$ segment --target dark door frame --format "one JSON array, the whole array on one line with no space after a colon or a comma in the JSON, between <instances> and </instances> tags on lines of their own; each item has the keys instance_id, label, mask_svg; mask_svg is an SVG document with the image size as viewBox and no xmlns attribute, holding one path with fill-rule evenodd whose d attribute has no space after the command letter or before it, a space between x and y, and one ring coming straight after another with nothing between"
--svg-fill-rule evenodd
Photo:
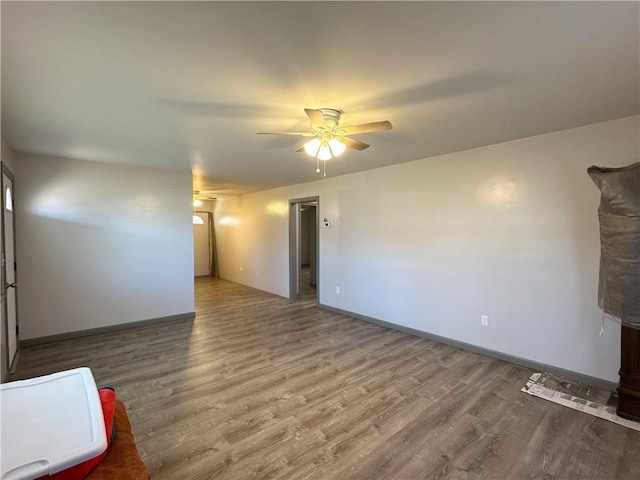
<instances>
[{"instance_id":1,"label":"dark door frame","mask_svg":"<svg viewBox=\"0 0 640 480\"><path fill-rule=\"evenodd\" d=\"M319 216L320 200L318 196L293 199L289 200L289 299L295 299L299 297L300 277L300 234L301 212L301 205L306 203L315 202L316 206L316 227L315 231L316 265L316 303L319 303L320 273L319 234Z\"/></svg>"},{"instance_id":2,"label":"dark door frame","mask_svg":"<svg viewBox=\"0 0 640 480\"><path fill-rule=\"evenodd\" d=\"M0 234L2 237L1 263L0 267L2 271L0 283L0 291L2 298L1 307L3 311L5 322L4 326L5 337L0 340L5 342L6 352L6 357L2 360L6 361L6 371L0 372L2 376L15 370L20 351L19 326L18 303L18 297L17 286L18 280L16 264L17 260L16 230L15 223L15 178L13 174L4 162L0 162ZM13 213L12 217L13 223L13 253L14 265L10 266L6 265L6 242L4 241L5 231L5 190L6 186L4 180L5 175L11 180L11 189ZM9 349L9 328L8 305L8 298L7 294L8 286L5 272L6 268L14 268L14 277L13 287L15 290L16 351L12 358Z\"/></svg>"}]
</instances>

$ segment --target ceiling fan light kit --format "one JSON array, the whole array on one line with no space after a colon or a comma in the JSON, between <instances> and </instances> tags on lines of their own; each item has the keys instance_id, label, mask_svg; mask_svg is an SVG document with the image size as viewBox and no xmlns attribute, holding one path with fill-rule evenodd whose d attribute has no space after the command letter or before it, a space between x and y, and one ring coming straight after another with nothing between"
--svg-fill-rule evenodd
<instances>
[{"instance_id":1,"label":"ceiling fan light kit","mask_svg":"<svg viewBox=\"0 0 640 480\"><path fill-rule=\"evenodd\" d=\"M320 172L319 162L324 161L324 175L326 178L326 161L342 154L347 147L362 151L370 146L368 144L348 137L350 135L373 132L392 129L390 121L384 121L343 127L339 126L341 113L338 109L327 108L313 109L305 108L305 112L310 120L313 132L258 132L258 134L269 134L294 135L313 138L295 151L303 151L317 159L317 165L316 172Z\"/></svg>"}]
</instances>

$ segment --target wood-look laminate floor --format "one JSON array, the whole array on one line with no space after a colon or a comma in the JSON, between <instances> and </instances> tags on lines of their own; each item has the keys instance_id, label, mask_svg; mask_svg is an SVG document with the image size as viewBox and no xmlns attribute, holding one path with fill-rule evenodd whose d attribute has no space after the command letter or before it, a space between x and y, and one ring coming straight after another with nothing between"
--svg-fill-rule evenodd
<instances>
[{"instance_id":1,"label":"wood-look laminate floor","mask_svg":"<svg viewBox=\"0 0 640 480\"><path fill-rule=\"evenodd\" d=\"M292 301L222 280L202 277L196 281L196 320L182 320L23 348L14 380L85 365L91 367L99 386L112 385L127 407L139 450L154 479L473 479L640 479L640 433L519 392L532 370L317 308L314 292L308 290L303 299Z\"/></svg>"}]
</instances>

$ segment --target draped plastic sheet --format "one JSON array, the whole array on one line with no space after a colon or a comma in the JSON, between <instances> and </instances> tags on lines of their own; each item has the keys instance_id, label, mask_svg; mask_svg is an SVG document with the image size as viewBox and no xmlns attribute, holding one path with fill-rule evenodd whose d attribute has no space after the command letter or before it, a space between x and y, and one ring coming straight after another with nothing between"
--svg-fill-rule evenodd
<instances>
[{"instance_id":1,"label":"draped plastic sheet","mask_svg":"<svg viewBox=\"0 0 640 480\"><path fill-rule=\"evenodd\" d=\"M601 191L601 199L598 211L600 226L601 252L598 297L598 304L605 314L625 326L640 329L640 162L619 168L609 168L593 166L586 171Z\"/></svg>"}]
</instances>

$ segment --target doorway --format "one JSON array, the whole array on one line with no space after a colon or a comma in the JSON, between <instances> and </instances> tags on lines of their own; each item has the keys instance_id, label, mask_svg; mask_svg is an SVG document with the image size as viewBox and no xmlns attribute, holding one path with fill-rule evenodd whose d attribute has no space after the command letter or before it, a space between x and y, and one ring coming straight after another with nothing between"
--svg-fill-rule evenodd
<instances>
[{"instance_id":1,"label":"doorway","mask_svg":"<svg viewBox=\"0 0 640 480\"><path fill-rule=\"evenodd\" d=\"M1 219L2 243L0 256L1 262L1 277L0 281L2 326L2 376L15 369L18 353L19 337L17 301L17 292L18 288L17 277L14 201L14 176L3 162L1 168L2 176L0 184L1 188L0 215Z\"/></svg>"},{"instance_id":2,"label":"doorway","mask_svg":"<svg viewBox=\"0 0 640 480\"><path fill-rule=\"evenodd\" d=\"M302 199L290 200L290 257L289 261L290 269L290 293L289 298L312 300L318 302L319 241L318 228L319 197L311 197Z\"/></svg>"},{"instance_id":3,"label":"doorway","mask_svg":"<svg viewBox=\"0 0 640 480\"><path fill-rule=\"evenodd\" d=\"M215 244L215 236L213 224L213 213L204 211L193 211L193 230L194 252L194 277L203 276L210 276L219 277L218 271L217 258Z\"/></svg>"}]
</instances>

